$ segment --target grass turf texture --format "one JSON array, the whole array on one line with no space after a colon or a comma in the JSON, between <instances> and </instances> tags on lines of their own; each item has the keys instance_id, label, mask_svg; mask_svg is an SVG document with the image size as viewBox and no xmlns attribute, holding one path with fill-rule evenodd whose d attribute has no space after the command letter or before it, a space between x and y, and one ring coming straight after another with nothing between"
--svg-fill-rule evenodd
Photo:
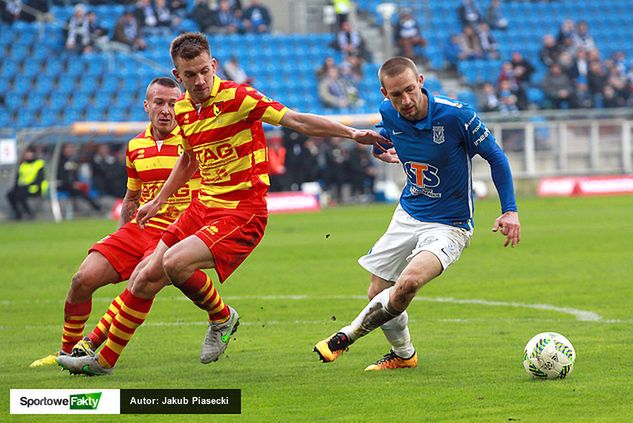
<instances>
[{"instance_id":1,"label":"grass turf texture","mask_svg":"<svg viewBox=\"0 0 633 423\"><path fill-rule=\"evenodd\" d=\"M92 243L114 228L111 221L6 224L0 225L0 284L2 420L9 416L9 388L237 388L242 390L242 416L213 416L216 421L377 421L585 421L633 421L631 358L633 354L633 288L631 270L633 246L633 196L566 199L525 199L521 201L522 244L514 250L502 247L502 236L489 232L499 207L496 200L478 201L475 237L457 264L423 289L409 309L411 334L420 355L419 369L365 374L362 370L389 350L380 330L362 339L334 363L321 364L312 350L313 345L353 319L364 306L368 275L355 262L386 228L394 206L342 207L313 214L271 215L265 239L243 266L219 290L225 300L239 311L243 323L220 362L204 365L198 362L199 347L205 332L205 315L171 287L160 293L145 324L138 330L112 376L95 378L71 377L55 368L29 369L29 363L59 348L63 303L70 278ZM534 381L522 369L523 347L532 336L543 331L558 331L572 340L578 355L575 371L566 380ZM554 305L599 313L601 321L582 321L568 313L514 306L437 302L440 298ZM130 420L201 421L203 416L73 416L72 421L126 421ZM124 288L120 285L97 290L88 329L92 328L113 297ZM14 421L56 421L55 416L11 416Z\"/></svg>"}]
</instances>

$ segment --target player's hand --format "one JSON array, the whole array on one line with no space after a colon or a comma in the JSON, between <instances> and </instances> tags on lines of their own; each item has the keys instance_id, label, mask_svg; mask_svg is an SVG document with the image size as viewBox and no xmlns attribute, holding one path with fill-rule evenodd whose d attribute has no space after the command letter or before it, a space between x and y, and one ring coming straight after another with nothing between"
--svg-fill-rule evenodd
<instances>
[{"instance_id":1,"label":"player's hand","mask_svg":"<svg viewBox=\"0 0 633 423\"><path fill-rule=\"evenodd\" d=\"M162 204L153 200L139 207L136 217L138 225L142 228L144 228L147 222L153 217L157 214L160 209Z\"/></svg>"},{"instance_id":2,"label":"player's hand","mask_svg":"<svg viewBox=\"0 0 633 423\"><path fill-rule=\"evenodd\" d=\"M352 139L360 144L365 145L370 145L375 146L381 150L386 151L384 147L380 146L383 144L391 145L390 141L376 132L371 130L355 130L353 134Z\"/></svg>"},{"instance_id":3,"label":"player's hand","mask_svg":"<svg viewBox=\"0 0 633 423\"><path fill-rule=\"evenodd\" d=\"M374 154L375 157L384 162L389 163L400 163L399 158L394 148L390 148L381 154Z\"/></svg>"},{"instance_id":4,"label":"player's hand","mask_svg":"<svg viewBox=\"0 0 633 423\"><path fill-rule=\"evenodd\" d=\"M500 231L505 236L504 247L510 246L514 247L520 243L520 224L518 214L518 212L509 211L504 213L496 219L492 231L495 232Z\"/></svg>"}]
</instances>

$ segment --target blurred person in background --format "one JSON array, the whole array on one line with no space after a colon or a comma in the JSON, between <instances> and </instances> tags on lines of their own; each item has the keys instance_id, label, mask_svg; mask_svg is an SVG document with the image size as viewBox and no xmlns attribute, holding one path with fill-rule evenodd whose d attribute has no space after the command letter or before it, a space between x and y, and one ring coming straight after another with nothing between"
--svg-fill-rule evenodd
<instances>
[{"instance_id":1,"label":"blurred person in background","mask_svg":"<svg viewBox=\"0 0 633 423\"><path fill-rule=\"evenodd\" d=\"M45 161L36 157L36 152L34 148L29 146L24 150L23 159L18 168L14 185L6 196L16 220L21 220L24 212L29 219L34 219L35 215L28 202L29 197L42 196L47 193L47 182L45 179Z\"/></svg>"}]
</instances>

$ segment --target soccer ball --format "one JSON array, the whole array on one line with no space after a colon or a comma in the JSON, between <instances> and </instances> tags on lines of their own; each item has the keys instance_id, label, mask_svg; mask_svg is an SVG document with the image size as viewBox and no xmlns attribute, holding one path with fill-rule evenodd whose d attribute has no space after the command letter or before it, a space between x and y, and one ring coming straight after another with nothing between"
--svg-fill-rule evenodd
<instances>
[{"instance_id":1,"label":"soccer ball","mask_svg":"<svg viewBox=\"0 0 633 423\"><path fill-rule=\"evenodd\" d=\"M529 341L525 347L523 359L523 364L526 372L535 378L542 379L562 379L572 372L576 357L575 351L569 340L562 335L554 332L544 332L535 336Z\"/></svg>"}]
</instances>

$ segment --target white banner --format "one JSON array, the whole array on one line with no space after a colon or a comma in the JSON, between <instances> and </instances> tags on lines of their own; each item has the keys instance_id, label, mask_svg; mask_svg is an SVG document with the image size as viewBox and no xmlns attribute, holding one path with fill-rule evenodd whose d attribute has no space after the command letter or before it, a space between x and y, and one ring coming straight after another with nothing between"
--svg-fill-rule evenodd
<instances>
[{"instance_id":1,"label":"white banner","mask_svg":"<svg viewBox=\"0 0 633 423\"><path fill-rule=\"evenodd\" d=\"M120 390L115 389L10 389L10 414L120 414Z\"/></svg>"},{"instance_id":2,"label":"white banner","mask_svg":"<svg viewBox=\"0 0 633 423\"><path fill-rule=\"evenodd\" d=\"M0 164L13 164L17 163L18 158L17 157L17 152L16 141L13 139L0 139Z\"/></svg>"}]
</instances>

